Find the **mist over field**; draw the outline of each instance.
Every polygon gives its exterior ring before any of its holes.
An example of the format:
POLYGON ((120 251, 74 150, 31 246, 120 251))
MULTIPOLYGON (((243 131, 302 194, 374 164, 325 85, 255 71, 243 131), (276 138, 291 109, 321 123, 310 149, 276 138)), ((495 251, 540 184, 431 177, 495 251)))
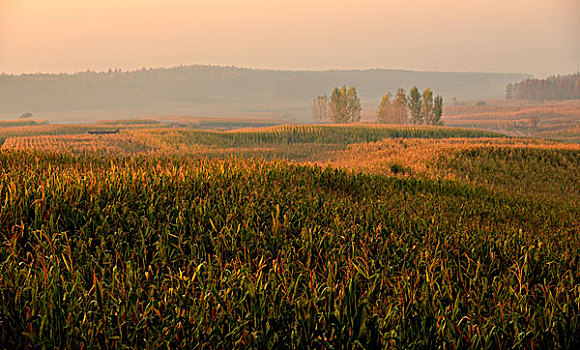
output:
POLYGON ((362 70, 298 71, 258 70, 230 67, 208 66, 184 66, 172 68, 145 69, 127 72, 116 70, 105 72, 88 72, 73 74, 46 74, 0 75, 0 117, 17 116, 27 111, 53 122, 87 122, 105 118, 135 117, 169 115, 183 115, 244 116, 253 117, 268 116, 287 121, 304 121, 311 119, 310 103, 315 96, 330 93, 334 86, 353 85, 357 87, 366 115, 373 115, 382 95, 402 87, 408 89, 413 86, 430 87, 447 99, 503 98, 506 84, 531 76, 525 74, 433 72, 376 69, 362 70))

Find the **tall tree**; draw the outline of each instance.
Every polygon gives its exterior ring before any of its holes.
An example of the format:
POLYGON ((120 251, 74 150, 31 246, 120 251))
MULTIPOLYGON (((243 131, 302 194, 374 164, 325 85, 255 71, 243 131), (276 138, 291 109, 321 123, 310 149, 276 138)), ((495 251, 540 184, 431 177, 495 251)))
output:
POLYGON ((346 110, 346 88, 344 85, 342 89, 335 87, 331 95, 330 100, 330 112, 329 119, 334 123, 344 123, 347 121, 346 110))
POLYGON ((362 109, 361 105, 360 100, 357 94, 355 86, 351 86, 348 90, 346 102, 346 106, 347 114, 351 123, 359 122, 361 118, 361 113, 362 109))
POLYGON ((377 117, 378 121, 382 123, 399 124, 407 124, 409 120, 408 119, 408 106, 406 93, 404 89, 399 88, 394 98, 392 97, 391 93, 384 95, 379 106, 379 110, 377 112, 377 117))
POLYGON ((395 115, 396 123, 401 124, 407 124, 408 120, 408 116, 407 99, 405 89, 399 88, 393 102, 393 107, 395 115))
POLYGON ((393 103, 391 102, 392 96, 390 92, 382 97, 382 99, 379 105, 379 108, 377 112, 377 118, 378 122, 383 123, 396 124, 397 122, 395 116, 393 103))
POLYGON ((421 112, 422 116, 423 123, 429 125, 433 125, 433 94, 430 88, 428 86, 423 93, 422 98, 421 112))
POLYGON ((336 86, 331 95, 329 106, 330 111, 329 118, 333 123, 341 123, 356 122, 360 121, 362 108, 355 87, 351 86, 347 91, 346 85, 340 89, 336 86))
POLYGON ((439 95, 437 95, 434 99, 433 110, 433 114, 432 125, 441 125, 443 124, 441 120, 441 119, 443 112, 443 98, 439 95))
POLYGON ((327 95, 323 95, 315 98, 312 103, 312 108, 314 117, 318 120, 323 121, 328 119, 329 117, 330 110, 329 103, 327 95))
POLYGON ((422 115, 422 107, 421 94, 416 86, 410 89, 408 100, 408 105, 411 117, 411 123, 417 125, 423 124, 422 115))

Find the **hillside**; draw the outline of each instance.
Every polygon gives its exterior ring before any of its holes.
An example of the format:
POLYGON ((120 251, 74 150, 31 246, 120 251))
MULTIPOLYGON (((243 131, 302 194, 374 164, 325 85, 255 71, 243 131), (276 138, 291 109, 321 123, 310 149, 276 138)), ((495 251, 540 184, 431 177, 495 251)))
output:
POLYGON ((382 95, 399 87, 409 88, 415 85, 422 87, 430 86, 438 93, 448 98, 455 96, 461 99, 502 97, 507 83, 520 80, 529 76, 522 74, 431 72, 374 69, 368 70, 289 71, 257 70, 229 67, 205 66, 184 66, 172 68, 144 69, 137 71, 86 72, 74 74, 52 74, 0 75, 0 116, 15 117, 24 112, 31 112, 53 122, 89 121, 109 117, 132 117, 148 115, 200 115, 227 116, 236 115, 277 117, 283 119, 310 118, 310 102, 315 96, 330 92, 334 86, 354 85, 358 88, 363 104, 374 110, 382 95))
POLYGON ((495 131, 514 136, 524 136, 580 143, 580 100, 556 101, 531 101, 510 99, 508 100, 497 100, 487 101, 485 105, 480 106, 474 105, 451 105, 445 106, 443 119, 445 126, 480 128, 495 131))

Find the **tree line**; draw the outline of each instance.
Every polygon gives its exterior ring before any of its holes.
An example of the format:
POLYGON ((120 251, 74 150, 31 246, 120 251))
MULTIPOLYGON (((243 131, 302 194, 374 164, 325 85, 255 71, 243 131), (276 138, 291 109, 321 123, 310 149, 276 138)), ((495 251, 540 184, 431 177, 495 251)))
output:
POLYGON ((370 96, 380 96, 388 90, 395 92, 398 86, 428 86, 432 81, 437 81, 439 92, 449 96, 492 96, 499 88, 502 92, 507 83, 520 80, 529 76, 518 74, 458 73, 442 72, 420 72, 376 69, 362 70, 298 71, 257 70, 233 67, 196 65, 167 68, 148 68, 132 71, 116 69, 100 72, 88 71, 71 74, 3 74, 0 70, 0 115, 16 117, 26 111, 41 114, 52 111, 73 112, 102 110, 106 113, 113 109, 123 109, 130 115, 145 113, 165 114, 169 113, 206 114, 219 110, 225 113, 271 113, 289 109, 294 117, 308 111, 309 103, 313 97, 323 92, 332 92, 328 87, 342 86, 344 82, 355 81, 358 93, 362 89, 370 96))
POLYGON ((541 100, 576 99, 580 99, 580 72, 571 75, 559 76, 552 76, 545 79, 525 79, 518 83, 511 83, 506 86, 506 99, 518 99, 541 100))
MULTIPOLYGON (((421 95, 418 87, 414 87, 410 90, 408 96, 404 89, 399 88, 394 97, 390 92, 382 97, 376 115, 378 123, 399 124, 430 125, 442 125, 441 119, 443 111, 443 99, 440 95, 434 96, 432 91, 428 86, 421 95)), ((316 97, 312 102, 312 110, 315 118, 319 120, 327 120, 333 123, 352 123, 360 121, 362 108, 355 87, 351 86, 347 89, 345 85, 341 88, 335 87, 330 97, 323 95, 316 97)))

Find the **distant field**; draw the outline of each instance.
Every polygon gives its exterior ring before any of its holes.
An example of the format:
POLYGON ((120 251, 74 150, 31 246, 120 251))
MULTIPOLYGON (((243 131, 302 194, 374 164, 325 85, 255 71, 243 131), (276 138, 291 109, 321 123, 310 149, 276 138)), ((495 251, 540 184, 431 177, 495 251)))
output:
POLYGON ((274 158, 306 159, 316 154, 320 148, 341 149, 350 144, 365 142, 373 142, 388 138, 429 138, 436 139, 456 137, 476 138, 483 137, 500 137, 500 134, 482 130, 420 126, 390 126, 366 124, 345 125, 315 125, 279 126, 259 128, 244 128, 230 131, 206 130, 195 128, 174 128, 162 127, 154 122, 142 124, 136 122, 112 122, 108 124, 101 123, 94 125, 48 125, 43 127, 15 128, 4 131, 5 141, 1 149, 32 149, 68 153, 80 153, 90 150, 103 150, 110 146, 119 152, 131 154, 139 150, 146 152, 182 153, 193 154, 215 153, 219 154, 234 153, 241 149, 253 149, 263 156, 274 158), (115 130, 120 127, 120 134, 110 135, 87 135, 88 130, 115 130), (268 156, 270 150, 276 151, 268 156), (262 147, 265 152, 259 152, 262 147))
POLYGON ((35 118, 28 118, 24 119, 0 119, 0 128, 8 128, 22 126, 33 126, 45 124, 47 123, 47 120, 35 118))
MULTIPOLYGON (((97 124, 53 124, 31 125, 21 126, 21 125, 3 128, 0 128, 0 148, 7 138, 31 137, 40 136, 51 136, 60 137, 64 135, 87 135, 89 131, 104 130, 115 130, 118 128, 122 130, 145 128, 150 128, 158 125, 149 123, 141 124, 132 123, 124 125, 114 124, 99 123, 97 124)), ((18 140, 11 140, 8 145, 12 144, 18 140)), ((61 151, 67 151, 64 147, 61 151)))
POLYGON ((579 349, 580 343, 580 145, 528 138, 508 137, 491 131, 442 127, 407 127, 364 124, 350 125, 286 125, 234 130, 206 130, 188 125, 119 120, 90 125, 45 125, 0 129, 4 142, 0 148, 0 348, 323 348, 436 348, 548 348, 579 349), (117 130, 118 134, 88 135, 87 130, 117 130))
POLYGON ((509 100, 500 100, 496 101, 488 101, 486 106, 476 106, 472 103, 468 106, 445 106, 443 120, 446 125, 464 127, 477 127, 507 133, 513 135, 534 137, 580 143, 580 100, 544 102, 509 100))
POLYGON ((7 139, 2 146, 2 150, 39 150, 51 152, 56 152, 77 154, 90 153, 96 152, 102 154, 131 154, 150 151, 150 149, 139 139, 131 135, 126 134, 122 135, 100 135, 78 134, 70 135, 52 135, 30 136, 12 137, 7 139))
POLYGON ((204 129, 229 130, 250 127, 268 127, 283 124, 283 120, 272 118, 272 114, 267 114, 263 116, 255 116, 251 118, 242 116, 232 117, 193 117, 181 116, 161 117, 157 119, 167 124, 178 126, 187 126, 204 129))

